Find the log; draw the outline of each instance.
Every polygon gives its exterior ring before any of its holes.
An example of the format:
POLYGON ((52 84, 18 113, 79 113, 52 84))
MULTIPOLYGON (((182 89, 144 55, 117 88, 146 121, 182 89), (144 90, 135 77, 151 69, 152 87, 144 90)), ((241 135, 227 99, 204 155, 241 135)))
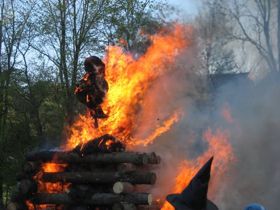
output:
POLYGON ((26 162, 23 166, 23 172, 27 174, 35 175, 40 169, 41 168, 41 164, 37 162, 33 162, 30 161, 26 162))
POLYGON ((18 173, 16 176, 16 180, 19 181, 23 179, 32 179, 32 178, 34 175, 22 172, 18 173))
POLYGON ((7 205, 7 210, 18 210, 19 209, 17 204, 12 202, 7 205))
POLYGON ((8 202, 7 209, 8 210, 28 210, 28 208, 24 203, 10 202, 9 204, 8 202))
POLYGON ((102 153, 100 153, 84 156, 80 156, 76 153, 73 152, 41 151, 37 152, 30 153, 25 157, 29 161, 40 161, 44 162, 63 163, 90 163, 109 164, 128 163, 132 163, 137 165, 154 164, 158 164, 160 160, 159 157, 154 154, 156 153, 147 153, 125 152, 102 153))
POLYGON ((43 181, 48 182, 57 182, 87 184, 92 183, 97 184, 108 183, 112 183, 112 184, 119 181, 124 182, 128 182, 132 184, 155 184, 156 178, 156 174, 151 172, 127 171, 129 172, 61 172, 43 173, 42 178, 43 181))
POLYGON ((73 210, 89 210, 88 206, 75 206, 71 205, 71 206, 68 207, 68 206, 65 208, 62 209, 73 210))
POLYGON ((162 206, 153 204, 148 206, 141 205, 137 206, 137 210, 159 210, 162 208, 160 207, 162 206))
POLYGON ((118 164, 117 167, 117 171, 124 171, 122 172, 126 171, 130 171, 138 169, 137 168, 137 166, 133 164, 129 163, 120 163, 122 164, 118 164))
POLYGON ((137 208, 134 204, 128 203, 117 203, 113 205, 112 210, 137 210, 137 208))
POLYGON ((66 191, 70 197, 75 200, 79 200, 82 198, 88 198, 90 195, 102 192, 105 193, 112 193, 112 187, 109 183, 109 185, 103 185, 105 184, 99 185, 90 185, 86 184, 82 185, 78 184, 80 185, 75 184, 75 185, 70 186, 70 188, 66 191))
POLYGON ((122 152, 125 151, 125 145, 114 137, 114 136, 107 134, 89 141, 87 143, 78 145, 77 147, 72 150, 72 151, 82 155, 86 155, 90 154, 99 153, 122 152))
POLYGON ((21 180, 18 186, 19 193, 23 195, 24 195, 25 198, 32 194, 33 193, 37 191, 37 183, 33 180, 28 179, 24 179, 22 180, 21 180))
POLYGON ((124 193, 129 193, 133 192, 135 188, 131 183, 125 182, 116 182, 113 186, 113 192, 117 194, 124 193))
POLYGON ((160 164, 161 160, 160 156, 158 156, 153 152, 151 153, 150 154, 148 158, 148 162, 151 164, 160 164))
MULTIPOLYGON (((145 193, 134 193, 125 195, 121 195, 106 193, 99 193, 91 196, 90 198, 82 200, 79 201, 79 204, 107 206, 111 206, 116 203, 129 203, 137 205, 150 205, 152 202, 152 198, 151 194, 145 193)), ((75 201, 72 200, 70 196, 65 193, 57 194, 37 193, 39 194, 34 195, 32 202, 37 205, 42 204, 75 204, 75 201)))

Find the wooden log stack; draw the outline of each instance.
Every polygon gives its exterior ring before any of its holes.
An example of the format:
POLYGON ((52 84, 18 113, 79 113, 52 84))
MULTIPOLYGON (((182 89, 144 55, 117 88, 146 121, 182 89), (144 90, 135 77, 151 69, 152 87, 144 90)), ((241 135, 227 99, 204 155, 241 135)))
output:
POLYGON ((156 174, 150 171, 160 163, 160 157, 153 153, 148 153, 128 152, 123 144, 111 135, 105 135, 90 141, 84 145, 80 145, 70 151, 42 151, 32 152, 26 155, 26 162, 23 167, 22 171, 18 176, 18 186, 11 199, 8 210, 31 210, 35 209, 42 210, 133 210, 139 210, 148 209, 159 210, 161 207, 154 204, 151 194, 142 190, 149 191, 156 182, 156 174), (51 172, 42 170, 42 165, 47 163, 63 165, 62 170, 51 172), (41 187, 50 184, 54 189, 51 190, 41 187))

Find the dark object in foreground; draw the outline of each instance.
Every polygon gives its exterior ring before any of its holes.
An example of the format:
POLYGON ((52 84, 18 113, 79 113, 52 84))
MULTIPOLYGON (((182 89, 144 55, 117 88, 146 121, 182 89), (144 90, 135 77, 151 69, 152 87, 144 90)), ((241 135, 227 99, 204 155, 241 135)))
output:
POLYGON ((206 163, 197 173, 192 179, 187 187, 185 188, 181 194, 171 194, 167 196, 167 201, 175 207, 175 210, 218 210, 217 206, 214 203, 207 199, 208 185, 210 178, 211 165, 213 160, 212 156, 206 163))

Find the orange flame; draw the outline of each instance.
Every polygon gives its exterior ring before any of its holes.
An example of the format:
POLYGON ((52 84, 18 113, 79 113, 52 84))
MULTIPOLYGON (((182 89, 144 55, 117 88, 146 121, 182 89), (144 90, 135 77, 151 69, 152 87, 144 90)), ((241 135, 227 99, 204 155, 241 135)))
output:
POLYGON ((231 112, 230 108, 228 104, 225 104, 222 109, 222 112, 221 113, 226 122, 230 124, 234 123, 234 119, 231 113, 231 112))
POLYGON ((70 137, 63 149, 69 149, 73 148, 79 144, 83 144, 92 139, 107 133, 113 135, 128 145, 137 142, 146 145, 152 143, 154 139, 166 131, 178 120, 177 115, 170 118, 162 125, 162 128, 155 128, 155 132, 146 139, 142 140, 133 138, 133 133, 137 128, 136 119, 144 97, 153 81, 172 69, 167 67, 173 64, 178 53, 187 47, 190 43, 185 37, 185 32, 190 33, 191 29, 177 24, 172 31, 158 34, 150 37, 152 42, 151 46, 147 50, 145 54, 138 59, 134 59, 132 55, 123 52, 121 48, 114 46, 109 46, 105 61, 106 65, 106 76, 109 86, 107 97, 103 105, 105 112, 109 114, 109 118, 100 120, 98 129, 93 128, 93 121, 90 115, 80 115, 78 119, 70 129, 70 137))
POLYGON ((177 112, 170 117, 170 118, 165 121, 164 122, 162 126, 160 126, 154 130, 152 134, 151 134, 146 138, 142 140, 136 140, 130 144, 133 145, 142 145, 147 146, 153 143, 155 139, 156 139, 162 134, 168 131, 174 123, 178 122, 180 117, 178 112, 177 114, 177 112))
MULTIPOLYGON (((60 172, 64 171, 65 167, 67 166, 66 164, 48 163, 43 163, 41 169, 34 177, 38 184, 38 192, 42 192, 55 193, 62 192, 69 188, 69 184, 55 183, 42 182, 42 176, 44 172, 60 172)), ((48 209, 48 205, 35 205, 30 201, 26 201, 26 204, 29 210, 41 210, 48 209)))
POLYGON ((37 174, 36 174, 35 178, 38 182, 38 191, 41 192, 47 192, 52 193, 61 192, 67 189, 68 185, 66 184, 67 185, 60 183, 52 183, 42 182, 41 180, 41 176, 42 176, 44 172, 60 172, 64 171, 64 170, 67 165, 65 164, 48 163, 44 163, 42 166, 41 171, 37 174))
MULTIPOLYGON (((90 140, 105 134, 111 134, 120 140, 128 146, 145 145, 151 144, 159 136, 170 129, 179 119, 179 113, 177 112, 169 117, 159 126, 154 128, 154 131, 144 139, 136 139, 132 134, 137 128, 136 120, 145 97, 153 81, 172 70, 167 67, 173 64, 177 55, 191 43, 185 37, 185 32, 190 33, 192 28, 187 28, 177 24, 173 29, 168 32, 166 31, 150 37, 152 44, 140 58, 136 59, 130 54, 123 52, 120 47, 112 46, 108 47, 107 54, 105 59, 106 67, 106 79, 109 85, 109 89, 106 100, 102 106, 105 112, 110 116, 106 119, 99 120, 99 129, 93 127, 94 122, 88 111, 87 115, 80 115, 73 125, 69 129, 70 136, 67 140, 66 144, 60 147, 65 150, 70 150, 81 144, 85 144, 90 140)), ((66 165, 48 163, 43 165, 42 169, 35 177, 39 185, 39 191, 53 193, 65 190, 65 186, 60 183, 43 183, 40 178, 44 172, 56 172, 63 171, 66 165)), ((29 209, 34 209, 31 204, 27 202, 29 209)), ((105 143, 109 147, 112 142, 109 141, 105 143)), ((39 206, 38 208, 44 209, 44 206, 39 206)), ((83 77, 87 80, 87 74, 83 77)))
MULTIPOLYGON (((209 129, 204 133, 204 139, 209 145, 207 150, 200 156, 194 160, 185 160, 180 163, 179 169, 176 178, 175 182, 174 187, 170 193, 181 193, 184 189, 189 183, 195 174, 210 157, 214 155, 214 160, 212 168, 212 175, 215 174, 211 180, 212 184, 214 182, 213 186, 212 191, 216 191, 219 186, 220 182, 216 181, 222 178, 228 169, 229 164, 235 159, 232 148, 229 142, 229 135, 225 132, 218 130, 214 133, 209 129)), ((161 210, 174 210, 174 207, 167 202, 165 202, 161 210)))

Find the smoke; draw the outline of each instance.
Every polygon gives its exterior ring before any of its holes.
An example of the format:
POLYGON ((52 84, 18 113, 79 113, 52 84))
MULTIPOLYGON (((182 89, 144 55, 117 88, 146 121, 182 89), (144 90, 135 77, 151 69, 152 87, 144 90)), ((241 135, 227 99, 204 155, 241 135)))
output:
POLYGON ((213 130, 219 128, 229 134, 230 143, 234 150, 235 160, 227 163, 227 170, 223 170, 223 175, 216 167, 212 172, 212 181, 209 191, 209 198, 215 202, 220 209, 242 209, 249 203, 256 202, 261 203, 268 209, 277 209, 278 204, 277 200, 280 194, 279 183, 280 168, 279 163, 280 155, 278 151, 280 147, 280 114, 279 110, 280 94, 280 85, 267 79, 255 83, 245 74, 207 77, 207 74, 200 74, 197 67, 198 59, 195 43, 178 57, 174 65, 165 67, 173 69, 153 83, 143 101, 143 106, 139 112, 138 125, 135 137, 144 139, 151 133, 150 126, 159 125, 175 111, 179 111, 181 115, 179 122, 174 125, 170 131, 162 135, 151 145, 144 150, 153 151, 162 156, 163 162, 161 167, 157 169, 158 177, 157 184, 152 190, 155 196, 162 197, 170 192, 174 184, 175 177, 178 172, 178 167, 182 160, 195 160, 206 153, 209 146, 203 140, 203 133, 209 128, 213 130))
MULTIPOLYGON (((253 202, 261 203, 268 209, 275 209, 279 206, 278 201, 280 193, 278 176, 279 178, 280 169, 278 161, 280 157, 278 150, 280 147, 279 139, 280 135, 279 127, 280 123, 280 111, 279 113, 280 91, 279 80, 276 81, 268 78, 255 84, 247 80, 241 81, 234 78, 235 82, 228 82, 216 90, 217 94, 215 97, 215 107, 219 110, 223 107, 225 103, 229 104, 234 122, 227 124, 221 120, 217 122, 227 128, 230 132, 232 145, 234 149, 237 160, 235 164, 231 166, 231 170, 227 182, 223 183, 223 189, 216 198, 221 209, 242 209, 247 204, 253 202)), ((218 114, 213 118, 217 120, 218 114)))

